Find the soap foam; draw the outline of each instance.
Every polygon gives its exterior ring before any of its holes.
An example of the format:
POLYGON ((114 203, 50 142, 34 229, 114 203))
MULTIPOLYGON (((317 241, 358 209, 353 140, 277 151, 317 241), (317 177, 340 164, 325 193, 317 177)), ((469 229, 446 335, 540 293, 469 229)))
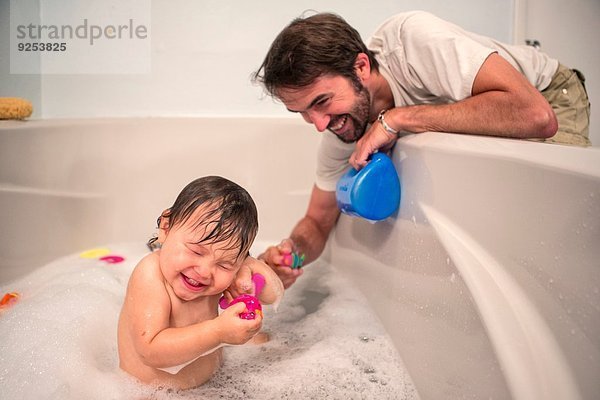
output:
MULTIPOLYGON (((140 398, 173 399, 291 399, 302 398, 335 399, 339 398, 418 399, 417 394, 392 344, 380 323, 366 304, 366 299, 329 265, 319 261, 309 265, 297 283, 287 290, 277 312, 270 306, 265 306, 264 331, 270 334, 271 340, 263 345, 230 346, 224 349, 225 363, 212 380, 201 387, 185 391, 157 389, 139 383, 118 368, 116 327, 129 276, 135 265, 147 253, 143 244, 119 244, 108 246, 114 253, 125 257, 125 262, 110 265, 97 259, 83 259, 75 255, 62 258, 39 269, 23 278, 1 287, 0 292, 18 291, 21 295, 18 302, 0 316, 0 383, 3 398, 85 399, 125 399, 140 398)), ((267 243, 258 243, 252 248, 261 251, 267 243)))

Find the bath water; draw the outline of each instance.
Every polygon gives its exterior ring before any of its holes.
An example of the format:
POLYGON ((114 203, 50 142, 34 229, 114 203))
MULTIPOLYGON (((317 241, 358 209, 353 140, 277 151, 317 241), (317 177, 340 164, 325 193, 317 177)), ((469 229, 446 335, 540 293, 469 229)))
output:
MULTIPOLYGON (((323 261, 308 265, 304 274, 292 288, 288 289, 278 309, 266 306, 263 329, 272 339, 263 345, 230 346, 224 349, 225 363, 213 379, 201 387, 185 391, 158 389, 140 384, 119 369, 116 338, 117 322, 129 275, 136 264, 147 252, 144 243, 108 245, 112 255, 124 256, 125 261, 113 264, 96 258, 82 258, 76 254, 59 259, 18 280, 0 286, 0 294, 17 291, 21 295, 17 303, 0 313, 0 376, 1 398, 10 399, 221 399, 418 399, 417 394, 388 336, 360 293, 323 261)), ((267 243, 256 243, 252 255, 263 249, 267 243)))

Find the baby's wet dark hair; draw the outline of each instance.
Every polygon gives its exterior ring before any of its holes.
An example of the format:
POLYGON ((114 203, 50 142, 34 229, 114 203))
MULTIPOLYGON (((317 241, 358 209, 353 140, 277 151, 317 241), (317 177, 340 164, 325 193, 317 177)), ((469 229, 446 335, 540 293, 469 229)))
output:
MULTIPOLYGON (((255 203, 247 191, 237 184, 225 178, 218 176, 206 176, 195 180, 188 184, 180 193, 172 206, 161 215, 157 222, 159 228, 162 217, 167 218, 169 227, 186 222, 198 207, 204 206, 206 211, 202 213, 202 218, 196 222, 196 226, 206 226, 206 233, 197 243, 221 243, 232 239, 230 246, 225 250, 239 249, 237 259, 247 256, 258 229, 258 215, 255 203)), ((148 244, 151 249, 157 238, 151 238, 148 244)))

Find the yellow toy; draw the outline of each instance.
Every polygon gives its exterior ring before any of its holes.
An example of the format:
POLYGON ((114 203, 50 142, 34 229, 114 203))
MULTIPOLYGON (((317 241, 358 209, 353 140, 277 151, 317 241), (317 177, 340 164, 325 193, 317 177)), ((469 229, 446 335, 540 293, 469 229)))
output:
POLYGON ((12 97, 0 97, 0 119, 15 119, 20 120, 24 119, 28 117, 32 114, 33 108, 32 104, 28 100, 20 98, 12 97))

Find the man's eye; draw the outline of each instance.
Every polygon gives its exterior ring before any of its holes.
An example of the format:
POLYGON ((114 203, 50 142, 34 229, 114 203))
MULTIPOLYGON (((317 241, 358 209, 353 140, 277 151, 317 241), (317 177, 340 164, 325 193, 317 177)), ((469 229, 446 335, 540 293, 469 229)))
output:
POLYGON ((326 104, 329 102, 330 98, 326 98, 324 99, 323 99, 319 101, 314 105, 320 107, 327 105, 326 104))

